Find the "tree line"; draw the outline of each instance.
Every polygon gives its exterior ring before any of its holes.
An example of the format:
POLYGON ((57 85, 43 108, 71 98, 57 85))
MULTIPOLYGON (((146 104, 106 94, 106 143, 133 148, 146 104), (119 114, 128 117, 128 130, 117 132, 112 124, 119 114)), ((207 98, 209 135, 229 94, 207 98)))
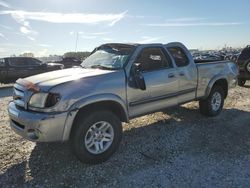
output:
POLYGON ((83 60, 90 55, 91 52, 67 52, 62 56, 67 57, 71 57, 79 59, 79 60, 83 60))

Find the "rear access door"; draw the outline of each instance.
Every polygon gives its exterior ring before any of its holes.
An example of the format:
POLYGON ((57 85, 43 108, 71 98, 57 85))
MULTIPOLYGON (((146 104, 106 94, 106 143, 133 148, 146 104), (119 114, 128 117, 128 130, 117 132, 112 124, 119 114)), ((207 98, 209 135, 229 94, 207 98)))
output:
POLYGON ((166 45, 166 47, 169 52, 172 56, 174 60, 177 67, 177 73, 179 77, 179 83, 178 100, 178 104, 181 104, 190 101, 194 100, 196 98, 197 82, 197 68, 192 59, 191 55, 187 49, 186 48, 186 47, 179 43, 171 43, 166 45))

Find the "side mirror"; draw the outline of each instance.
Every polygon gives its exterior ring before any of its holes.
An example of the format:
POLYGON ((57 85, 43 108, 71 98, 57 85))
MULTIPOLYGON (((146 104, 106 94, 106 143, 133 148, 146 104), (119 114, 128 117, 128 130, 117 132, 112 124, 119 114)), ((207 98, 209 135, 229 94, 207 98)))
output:
POLYGON ((140 70, 140 69, 141 64, 139 63, 135 63, 134 66, 134 79, 137 87, 142 90, 146 90, 146 86, 144 78, 140 70))

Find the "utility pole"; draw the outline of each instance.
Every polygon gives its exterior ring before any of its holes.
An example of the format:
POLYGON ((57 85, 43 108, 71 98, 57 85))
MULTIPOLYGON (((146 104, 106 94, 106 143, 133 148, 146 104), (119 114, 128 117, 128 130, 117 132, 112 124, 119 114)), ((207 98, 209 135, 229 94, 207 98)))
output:
POLYGON ((76 40, 75 49, 75 53, 77 50, 78 38, 78 32, 76 32, 76 40))

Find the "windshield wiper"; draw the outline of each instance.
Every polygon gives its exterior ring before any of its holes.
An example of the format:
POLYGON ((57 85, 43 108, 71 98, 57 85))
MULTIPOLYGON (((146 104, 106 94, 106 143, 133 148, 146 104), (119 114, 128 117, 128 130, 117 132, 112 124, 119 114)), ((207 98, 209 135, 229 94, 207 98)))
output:
POLYGON ((94 68, 105 70, 114 70, 114 68, 104 66, 100 65, 93 65, 89 68, 93 68, 96 69, 94 68))

